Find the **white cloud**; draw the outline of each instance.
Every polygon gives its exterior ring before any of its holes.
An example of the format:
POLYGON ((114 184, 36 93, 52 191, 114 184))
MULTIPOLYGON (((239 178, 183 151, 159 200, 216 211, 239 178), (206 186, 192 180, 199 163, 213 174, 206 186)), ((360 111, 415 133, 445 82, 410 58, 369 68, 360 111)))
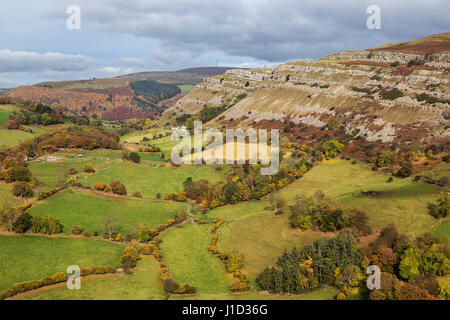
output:
POLYGON ((35 72, 48 71, 48 70, 64 72, 65 71, 79 71, 84 70, 91 66, 94 60, 81 55, 70 55, 61 53, 53 52, 42 53, 22 51, 13 51, 8 49, 4 49, 0 51, 0 72, 21 72, 19 71, 35 72))

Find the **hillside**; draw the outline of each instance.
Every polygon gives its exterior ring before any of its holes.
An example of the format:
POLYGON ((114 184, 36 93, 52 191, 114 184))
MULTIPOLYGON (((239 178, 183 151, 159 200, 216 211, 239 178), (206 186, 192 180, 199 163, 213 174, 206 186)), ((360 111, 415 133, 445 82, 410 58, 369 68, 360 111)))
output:
MULTIPOLYGON (((167 115, 197 114, 207 106, 221 107, 226 110, 209 123, 210 127, 222 125, 288 128, 290 138, 313 143, 321 136, 339 134, 352 134, 354 138, 362 138, 366 141, 389 144, 410 141, 423 141, 431 138, 448 140, 450 133, 448 126, 450 91, 449 75, 450 69, 450 55, 442 53, 434 53, 428 56, 401 52, 399 48, 412 48, 405 44, 388 47, 390 51, 361 51, 336 53, 317 61, 297 61, 279 65, 273 69, 229 70, 224 75, 207 78, 172 108, 166 111, 167 115)), ((450 41, 433 36, 419 43, 438 42, 442 52, 450 50, 450 41)))
POLYGON ((212 76, 221 74, 231 68, 224 67, 206 67, 202 68, 194 68, 171 72, 144 72, 125 75, 114 78, 49 82, 44 82, 31 86, 21 86, 6 93, 10 98, 42 103, 53 106, 63 106, 72 111, 88 115, 97 115, 106 120, 121 120, 133 118, 142 119, 148 117, 154 117, 167 107, 172 105, 180 99, 197 84, 203 81, 205 76, 212 76))
POLYGON ((178 86, 170 84, 162 84, 152 80, 134 81, 127 81, 116 79, 99 79, 97 80, 75 81, 44 83, 33 86, 22 86, 9 91, 6 95, 11 98, 41 103, 52 106, 62 106, 80 114, 93 115, 97 115, 106 120, 122 120, 132 118, 136 118, 140 119, 155 116, 165 108, 161 103, 177 96, 181 97, 181 90, 178 86))

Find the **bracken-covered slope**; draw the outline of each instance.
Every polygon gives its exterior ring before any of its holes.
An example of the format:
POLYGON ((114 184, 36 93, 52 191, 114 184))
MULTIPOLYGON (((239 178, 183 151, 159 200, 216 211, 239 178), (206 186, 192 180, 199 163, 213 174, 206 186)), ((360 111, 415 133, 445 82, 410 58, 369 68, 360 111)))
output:
POLYGON ((181 99, 181 90, 178 86, 171 84, 164 84, 151 80, 142 80, 134 81, 122 79, 97 79, 93 80, 52 82, 42 83, 32 86, 22 86, 9 91, 6 95, 14 99, 18 99, 26 101, 37 102, 57 107, 65 107, 72 111, 82 114, 93 115, 95 114, 106 120, 120 120, 132 118, 143 118, 155 115, 164 110, 164 101, 179 96, 181 99))
POLYGON ((69 110, 89 115, 97 115, 106 120, 120 120, 132 118, 144 118, 154 116, 179 100, 183 95, 179 85, 195 85, 203 81, 205 76, 212 76, 220 74, 230 69, 229 67, 204 67, 202 68, 194 68, 171 72, 144 72, 125 75, 114 78, 48 82, 39 83, 33 86, 24 86, 11 90, 6 94, 12 98, 58 106, 67 107, 69 110))
POLYGON ((335 130, 361 137, 368 141, 388 144, 403 141, 422 141, 431 137, 435 139, 448 139, 450 135, 448 126, 450 93, 450 55, 444 52, 450 52, 449 34, 441 34, 406 44, 393 45, 378 49, 336 53, 317 61, 297 61, 280 65, 273 69, 231 70, 222 75, 208 78, 165 113, 178 115, 199 113, 205 106, 227 107, 226 111, 209 123, 210 127, 222 125, 265 127, 281 127, 291 122, 302 128, 301 133, 296 137, 307 140, 335 130), (440 43, 439 52, 435 51, 428 53, 409 51, 414 43, 426 45, 435 41, 440 43), (407 49, 408 53, 400 51, 401 46, 407 49))

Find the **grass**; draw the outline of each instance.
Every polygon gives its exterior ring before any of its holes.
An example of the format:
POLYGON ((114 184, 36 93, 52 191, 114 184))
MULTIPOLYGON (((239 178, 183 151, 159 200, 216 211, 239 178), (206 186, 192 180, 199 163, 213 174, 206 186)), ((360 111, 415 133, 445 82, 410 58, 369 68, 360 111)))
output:
POLYGON ((337 288, 329 287, 325 287, 313 291, 298 295, 275 295, 263 293, 256 291, 251 291, 247 293, 241 294, 224 293, 212 294, 201 294, 193 296, 178 296, 170 297, 170 300, 334 300, 338 292, 337 288))
POLYGON ((11 190, 12 188, 12 184, 0 184, 0 209, 2 204, 13 207, 21 204, 21 201, 16 198, 13 197, 11 190))
POLYGON ((436 226, 436 220, 428 214, 427 204, 435 201, 439 198, 441 190, 434 186, 414 181, 410 178, 394 178, 393 182, 387 184, 388 175, 378 171, 372 171, 369 165, 362 163, 351 164, 350 161, 338 160, 326 161, 315 167, 303 177, 282 190, 281 195, 290 200, 301 194, 311 195, 319 190, 323 191, 327 196, 346 207, 359 207, 368 211, 371 225, 378 230, 391 222, 396 223, 400 231, 418 234, 429 231, 436 226), (382 195, 378 197, 361 196, 361 190, 383 191, 382 195))
POLYGON ((188 93, 195 89, 195 85, 181 85, 177 86, 182 90, 183 93, 188 93))
POLYGON ((122 234, 130 233, 132 224, 146 223, 150 227, 154 227, 165 222, 166 220, 174 218, 175 214, 180 210, 184 204, 149 200, 131 200, 114 198, 101 195, 87 191, 76 191, 68 189, 40 202, 35 206, 29 209, 29 213, 34 216, 44 216, 51 214, 59 218, 64 227, 64 233, 70 233, 71 226, 78 222, 84 230, 92 232, 101 230, 100 223, 103 216, 112 215, 117 215, 119 224, 122 228, 122 234))
POLYGON ((123 249, 123 246, 96 240, 92 240, 61 238, 53 238, 33 236, 0 236, 0 282, 0 290, 4 290, 19 282, 40 279, 45 276, 52 275, 57 272, 65 272, 68 266, 75 265, 82 267, 105 265, 116 267, 120 264, 119 260, 123 249))
MULTIPOLYGON (((60 156, 73 159, 76 158, 81 159, 85 158, 90 159, 103 159, 107 160, 116 159, 122 159, 122 151, 120 150, 98 149, 97 150, 87 151, 83 150, 75 151, 63 151, 54 153, 55 156, 60 156), (78 158, 78 155, 82 155, 82 158, 78 158)), ((146 161, 161 162, 165 161, 161 157, 160 153, 154 153, 138 152, 141 158, 141 160, 146 161)))
POLYGON ((0 149, 5 148, 7 148, 15 146, 29 139, 34 138, 35 134, 19 130, 14 130, 0 129, 0 149))
POLYGON ((8 117, 10 113, 11 112, 5 111, 0 109, 0 125, 4 125, 8 123, 8 117))
POLYGON ((104 182, 109 183, 115 180, 118 180, 125 184, 127 189, 130 194, 134 191, 140 191, 144 197, 155 198, 157 193, 164 194, 168 192, 178 192, 183 191, 182 183, 190 176, 194 181, 202 179, 206 179, 212 182, 216 181, 224 175, 223 171, 219 172, 215 170, 213 166, 185 166, 177 168, 151 166, 143 164, 121 163, 117 163, 80 181, 84 184, 92 186, 99 182, 104 182))
POLYGON ((201 294, 208 293, 220 293, 229 292, 229 286, 231 283, 231 279, 227 274, 224 264, 217 258, 208 252, 208 246, 212 236, 210 232, 211 225, 186 224, 182 227, 176 228, 165 233, 161 237, 163 243, 160 244, 164 259, 174 278, 180 284, 187 284, 197 288, 197 292, 201 294))
POLYGON ((439 225, 432 230, 432 234, 439 238, 449 237, 450 235, 450 220, 447 219, 447 220, 442 221, 439 225))
POLYGON ((73 158, 75 159, 70 159, 57 161, 47 162, 34 162, 29 164, 29 168, 34 176, 38 179, 39 184, 36 190, 39 191, 46 191, 54 189, 59 186, 65 182, 71 177, 68 173, 70 168, 75 168, 78 174, 83 173, 83 166, 87 164, 93 164, 95 168, 99 168, 106 161, 98 159, 77 159, 73 158))
POLYGON ((264 210, 269 205, 268 201, 251 201, 233 205, 226 206, 211 211, 210 216, 216 218, 221 217, 225 219, 225 223, 218 231, 219 235, 218 248, 223 251, 228 252, 235 250, 244 255, 245 267, 244 272, 248 274, 251 281, 266 267, 275 264, 278 258, 286 249, 290 249, 296 246, 299 248, 311 243, 316 239, 325 235, 324 233, 312 231, 302 232, 292 229, 289 224, 288 213, 276 216, 272 211, 264 210))
MULTIPOLYGON (((323 162, 315 167, 303 177, 279 192, 292 204, 296 195, 304 194, 311 195, 320 189, 329 197, 346 207, 360 207, 368 211, 370 218, 370 223, 375 229, 379 230, 390 222, 395 222, 401 232, 409 232, 417 234, 432 230, 437 225, 437 221, 428 214, 427 203, 435 201, 439 196, 439 189, 423 183, 413 182, 411 178, 403 179, 396 179, 391 183, 386 182, 388 176, 380 172, 373 172, 369 166, 361 163, 353 164, 347 161, 337 160, 323 162), (360 190, 368 190, 385 191, 383 195, 378 198, 361 197, 360 190)), ((269 201, 265 199, 260 201, 251 201, 222 207, 212 210, 208 215, 214 218, 224 217, 225 223, 218 231, 219 235, 218 248, 224 251, 237 250, 244 255, 245 269, 251 280, 266 267, 275 264, 278 258, 284 251, 294 246, 301 247, 312 242, 319 237, 329 237, 334 234, 310 231, 304 232, 292 229, 289 225, 289 211, 287 207, 283 215, 276 216, 265 208, 269 206, 269 201)), ((438 234, 448 234, 448 224, 441 224, 439 228, 434 231, 438 234)))
POLYGON ((162 288, 162 283, 159 278, 159 264, 153 259, 149 257, 143 257, 139 262, 137 267, 133 270, 133 274, 129 275, 115 275, 111 277, 81 281, 81 290, 69 290, 65 287, 60 287, 33 293, 20 297, 23 300, 161 300, 165 299, 167 295, 162 288))

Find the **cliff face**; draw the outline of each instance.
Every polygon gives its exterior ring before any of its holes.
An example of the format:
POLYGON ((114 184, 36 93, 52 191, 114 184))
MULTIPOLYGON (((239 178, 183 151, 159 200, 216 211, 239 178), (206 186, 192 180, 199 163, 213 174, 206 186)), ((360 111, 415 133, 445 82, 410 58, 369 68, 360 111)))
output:
MULTIPOLYGON (((228 125, 270 127, 279 126, 291 122, 304 127, 320 128, 333 126, 348 133, 354 133, 368 141, 387 143, 434 138, 449 138, 448 120, 450 93, 450 62, 448 53, 436 52, 431 55, 411 52, 404 53, 384 48, 350 52, 336 53, 317 61, 299 61, 286 63, 273 69, 231 70, 220 76, 208 78, 168 111, 178 116, 185 113, 194 114, 200 111, 207 105, 218 106, 227 106, 227 110, 208 125, 215 126, 225 123, 228 125)), ((450 51, 450 42, 446 42, 450 51)))

